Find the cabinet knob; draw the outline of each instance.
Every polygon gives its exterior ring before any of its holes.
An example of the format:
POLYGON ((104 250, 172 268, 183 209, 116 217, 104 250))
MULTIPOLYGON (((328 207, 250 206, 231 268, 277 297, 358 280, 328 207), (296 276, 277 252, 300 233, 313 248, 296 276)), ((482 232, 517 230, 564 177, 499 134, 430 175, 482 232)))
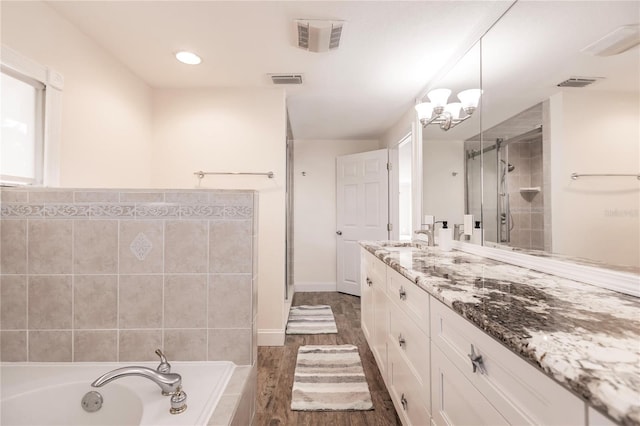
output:
POLYGON ((474 373, 478 371, 482 374, 486 374, 486 369, 484 365, 482 355, 478 354, 475 353, 475 350, 473 344, 471 344, 471 353, 467 355, 470 359, 472 364, 472 369, 474 373))
POLYGON ((367 277, 366 278, 366 283, 369 285, 367 286, 372 286, 372 280, 367 277))
POLYGON ((337 232, 336 230, 336 234, 340 236, 342 235, 342 231, 338 230, 337 232))
POLYGON ((405 289, 401 286, 399 290, 399 298, 402 300, 406 300, 406 293, 405 289))
POLYGON ((404 410, 406 411, 408 406, 408 402, 404 394, 404 392, 401 396, 401 397, 400 401, 404 410))
POLYGON ((404 347, 406 343, 406 341, 404 337, 400 334, 398 338, 398 343, 400 347, 404 347))

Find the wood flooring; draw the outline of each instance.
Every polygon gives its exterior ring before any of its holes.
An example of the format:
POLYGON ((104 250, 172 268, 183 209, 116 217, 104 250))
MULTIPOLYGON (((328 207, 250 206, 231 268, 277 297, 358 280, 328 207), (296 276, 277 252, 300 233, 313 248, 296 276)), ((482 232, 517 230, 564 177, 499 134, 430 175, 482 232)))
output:
POLYGON ((338 329, 338 334, 306 335, 286 335, 284 347, 258 347, 258 365, 257 394, 255 426, 299 426, 392 426, 401 424, 372 354, 360 326, 360 298, 336 292, 323 292, 319 293, 295 293, 292 305, 331 305, 338 329), (360 355, 375 410, 365 411, 340 411, 336 412, 316 411, 294 411, 290 409, 293 379, 298 349, 300 345, 332 345, 351 344, 358 346, 360 355))

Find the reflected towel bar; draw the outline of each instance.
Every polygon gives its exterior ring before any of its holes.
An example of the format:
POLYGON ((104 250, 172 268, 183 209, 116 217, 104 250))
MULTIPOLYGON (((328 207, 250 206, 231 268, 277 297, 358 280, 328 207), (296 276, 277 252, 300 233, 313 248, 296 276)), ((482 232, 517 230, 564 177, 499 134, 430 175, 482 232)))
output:
POLYGON ((271 171, 263 173, 255 172, 257 173, 251 172, 208 172, 198 171, 193 173, 200 179, 203 179, 207 175, 257 175, 266 176, 271 179, 276 175, 271 171))
POLYGON ((583 174, 573 173, 572 172, 571 177, 572 180, 576 180, 580 177, 602 177, 600 176, 609 177, 636 177, 639 181, 640 179, 640 174, 583 174))

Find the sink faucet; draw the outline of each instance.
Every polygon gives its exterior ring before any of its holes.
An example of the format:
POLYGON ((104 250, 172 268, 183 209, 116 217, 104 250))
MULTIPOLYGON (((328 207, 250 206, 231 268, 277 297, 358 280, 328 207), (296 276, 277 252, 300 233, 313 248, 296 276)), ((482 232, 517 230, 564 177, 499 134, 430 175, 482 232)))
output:
POLYGON ((178 374, 174 373, 157 371, 146 367, 138 366, 129 366, 112 370, 102 375, 91 384, 92 387, 101 387, 117 379, 129 376, 138 376, 146 378, 157 384, 162 390, 163 395, 171 395, 171 405, 170 414, 178 414, 184 412, 187 407, 186 402, 187 394, 181 390, 182 377, 178 374))
POLYGON ((463 241, 464 231, 464 224, 454 224, 454 237, 453 235, 454 240, 458 240, 463 241))
POLYGON ((422 229, 414 231, 415 234, 419 234, 424 235, 427 237, 427 245, 431 247, 435 246, 434 236, 434 232, 435 224, 421 224, 427 228, 423 229, 422 229))

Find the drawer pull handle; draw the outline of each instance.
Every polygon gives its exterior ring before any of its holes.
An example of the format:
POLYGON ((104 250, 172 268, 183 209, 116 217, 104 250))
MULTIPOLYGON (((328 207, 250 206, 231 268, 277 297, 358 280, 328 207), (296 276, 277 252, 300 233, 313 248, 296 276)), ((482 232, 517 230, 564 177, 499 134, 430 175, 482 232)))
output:
POLYGON ((366 280, 366 284, 367 282, 368 286, 372 286, 372 282, 373 283, 371 279, 367 277, 366 280))
POLYGON ((408 402, 406 398, 405 397, 404 393, 403 393, 400 400, 401 402, 401 404, 404 410, 406 411, 408 406, 408 402))
POLYGON ((402 300, 406 300, 406 292, 402 285, 399 289, 399 298, 402 300))
POLYGON ((478 370, 479 370, 481 374, 486 374, 486 369, 484 365, 482 355, 478 354, 475 353, 475 350, 473 344, 471 346, 471 354, 467 354, 470 359, 472 363, 472 368, 474 373, 478 370))
POLYGON ((406 341, 402 335, 400 334, 398 338, 398 342, 400 347, 404 347, 406 343, 406 341))

